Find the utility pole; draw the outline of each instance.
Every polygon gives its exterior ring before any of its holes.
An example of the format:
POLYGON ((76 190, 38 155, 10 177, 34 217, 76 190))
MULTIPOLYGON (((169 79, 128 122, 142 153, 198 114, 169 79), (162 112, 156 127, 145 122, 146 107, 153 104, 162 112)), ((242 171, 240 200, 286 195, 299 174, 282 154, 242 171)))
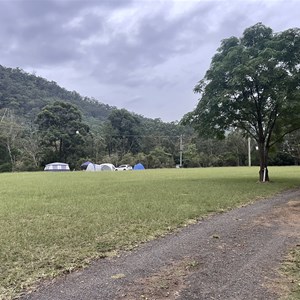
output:
POLYGON ((179 167, 182 168, 182 158, 183 148, 182 133, 180 136, 180 162, 179 167))

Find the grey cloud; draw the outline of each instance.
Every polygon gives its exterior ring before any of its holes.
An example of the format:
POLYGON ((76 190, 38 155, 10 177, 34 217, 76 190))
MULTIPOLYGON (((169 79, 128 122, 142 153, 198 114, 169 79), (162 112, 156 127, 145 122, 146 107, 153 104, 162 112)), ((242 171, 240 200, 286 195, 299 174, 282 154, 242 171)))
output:
POLYGON ((91 13, 87 13, 82 23, 79 27, 70 28, 66 25, 79 15, 81 11, 88 7, 91 12, 95 8, 106 10, 123 5, 125 2, 109 1, 45 1, 29 0, 27 1, 4 1, 4 6, 0 13, 3 25, 1 26, 0 35, 1 40, 5 41, 0 49, 5 55, 9 54, 14 57, 15 64, 18 60, 18 57, 23 60, 22 66, 31 65, 41 66, 65 63, 80 59, 80 44, 81 39, 86 38, 93 34, 93 30, 101 28, 103 20, 91 13))
MULTIPOLYGON (((207 25, 201 15, 214 8, 206 4, 200 7, 191 15, 185 16, 169 21, 165 17, 164 12, 153 16, 151 15, 145 18, 138 24, 136 29, 137 33, 135 37, 136 42, 133 44, 129 42, 127 36, 122 33, 118 34, 110 41, 109 45, 96 47, 91 49, 92 57, 98 57, 99 66, 103 66, 96 69, 93 74, 98 76, 99 80, 110 82, 121 80, 131 85, 136 85, 144 83, 146 76, 135 77, 135 70, 150 67, 154 68, 172 57, 182 53, 185 54, 190 52, 200 45, 205 43, 205 36, 204 32, 208 30, 207 25), (113 63, 106 68, 102 65, 103 61, 112 61, 113 63)), ((165 78, 159 78, 162 82, 165 78)))
MULTIPOLYGON (((105 45, 91 45, 87 50, 86 55, 90 56, 91 62, 87 65, 95 70, 90 73, 98 75, 99 80, 112 81, 118 77, 128 84, 138 84, 143 78, 134 78, 133 71, 146 66, 157 66, 174 55, 185 52, 190 51, 198 41, 204 42, 202 34, 196 35, 193 28, 197 27, 202 30, 206 25, 201 19, 201 15, 212 9, 208 4, 198 6, 200 8, 191 16, 184 16, 171 21, 167 21, 164 12, 146 17, 138 24, 136 40, 135 44, 130 43, 124 33, 117 34, 105 45)), ((8 26, 11 38, 11 45, 16 44, 23 47, 12 47, 11 53, 16 57, 26 58, 27 64, 44 65, 50 65, 70 62, 81 59, 80 47, 79 43, 81 39, 97 34, 101 35, 101 30, 105 21, 98 16, 91 14, 86 14, 79 27, 69 28, 63 27, 69 22, 83 9, 88 6, 82 1, 17 1, 19 6, 11 7, 10 11, 19 16, 13 26, 8 26)), ((99 3, 106 9, 120 5, 121 1, 87 1, 89 7, 99 7, 99 3)))
MULTIPOLYGON (((123 98, 118 100, 128 106, 139 105, 143 110, 142 99, 133 96, 147 94, 143 101, 150 101, 153 95, 159 107, 159 97, 166 99, 169 92, 175 98, 180 95, 194 101, 190 95, 196 82, 202 78, 211 59, 223 39, 232 36, 241 36, 244 29, 260 21, 271 27, 276 31, 286 29, 298 23, 300 16, 299 1, 271 1, 267 0, 253 1, 192 1, 193 9, 185 11, 178 11, 177 15, 170 16, 170 9, 174 1, 122 0, 19 0, 7 1, 0 0, 0 51, 1 63, 9 67, 16 66, 29 69, 46 70, 47 77, 51 72, 51 80, 59 81, 59 75, 68 70, 64 80, 65 87, 71 89, 78 88, 78 92, 110 101, 111 91, 127 91, 122 97, 121 93, 114 92, 114 105, 117 105, 118 97, 123 98), (125 9, 134 9, 135 14, 125 15, 125 9), (136 27, 122 28, 133 20, 136 27), (99 95, 91 95, 89 91, 99 91, 99 95), (119 17, 124 21, 118 22, 119 17), (133 100, 140 100, 134 104, 133 100)), ((184 8, 187 0, 176 3, 184 8)))

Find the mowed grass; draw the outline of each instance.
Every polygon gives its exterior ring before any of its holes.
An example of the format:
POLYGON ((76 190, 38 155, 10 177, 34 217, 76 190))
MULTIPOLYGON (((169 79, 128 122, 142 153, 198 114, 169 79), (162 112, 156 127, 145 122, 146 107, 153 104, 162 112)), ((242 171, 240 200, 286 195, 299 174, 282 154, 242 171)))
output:
POLYGON ((107 255, 107 252, 122 249, 130 249, 139 243, 156 237, 210 213, 229 209, 278 192, 286 189, 300 186, 300 167, 270 167, 271 184, 257 184, 258 167, 242 168, 170 169, 123 172, 100 172, 96 173, 84 172, 53 173, 49 172, 0 174, 1 197, 0 206, 0 299, 10 299, 39 280, 52 277, 86 265, 91 259, 107 255))

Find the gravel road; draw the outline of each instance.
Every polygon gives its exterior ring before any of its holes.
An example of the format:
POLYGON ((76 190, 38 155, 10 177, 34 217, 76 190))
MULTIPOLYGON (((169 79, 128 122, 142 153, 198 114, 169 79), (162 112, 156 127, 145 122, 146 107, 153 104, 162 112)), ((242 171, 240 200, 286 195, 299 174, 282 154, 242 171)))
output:
POLYGON ((260 200, 252 204, 221 214, 214 215, 178 231, 174 233, 142 245, 133 251, 123 253, 118 257, 97 260, 89 267, 85 269, 43 284, 35 291, 23 296, 22 300, 70 300, 90 300, 99 299, 107 300, 122 299, 126 300, 143 299, 179 299, 183 300, 200 299, 251 299, 278 299, 281 291, 277 283, 282 280, 276 270, 291 247, 299 246, 300 240, 300 190, 290 190, 269 199, 260 200))

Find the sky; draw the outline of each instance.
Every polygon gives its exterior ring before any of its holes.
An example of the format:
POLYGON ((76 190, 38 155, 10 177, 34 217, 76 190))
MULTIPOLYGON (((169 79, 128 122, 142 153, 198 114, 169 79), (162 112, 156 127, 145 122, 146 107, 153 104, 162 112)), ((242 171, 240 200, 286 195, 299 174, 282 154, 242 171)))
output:
POLYGON ((149 118, 158 118, 167 122, 180 120, 182 116, 196 107, 199 95, 193 93, 193 88, 204 76, 216 51, 223 39, 233 36, 241 37, 245 29, 259 22, 272 28, 275 33, 291 28, 300 27, 300 0, 182 0, 0 0, 0 65, 13 68, 18 67, 26 71, 48 79, 69 90, 118 108, 123 108, 149 118))

